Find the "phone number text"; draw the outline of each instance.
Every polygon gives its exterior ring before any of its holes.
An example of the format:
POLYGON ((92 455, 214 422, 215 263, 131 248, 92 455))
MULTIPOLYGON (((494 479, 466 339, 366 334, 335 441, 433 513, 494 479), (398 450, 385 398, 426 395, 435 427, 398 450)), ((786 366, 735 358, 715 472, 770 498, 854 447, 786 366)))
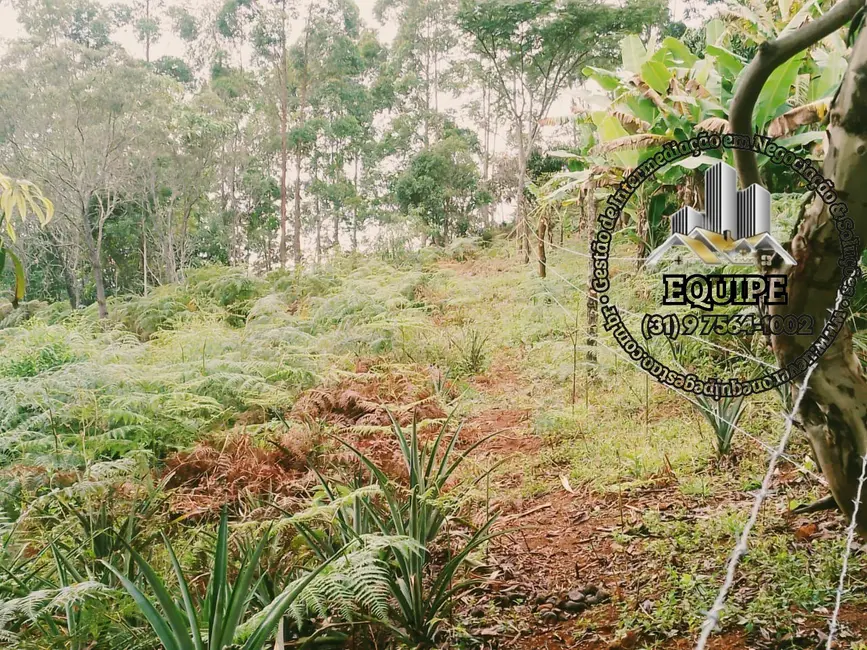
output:
POLYGON ((645 339, 649 340, 653 338, 662 336, 675 341, 679 336, 702 335, 750 335, 759 332, 766 335, 812 335, 814 331, 814 323, 811 315, 767 315, 761 316, 757 314, 644 314, 641 329, 645 339))

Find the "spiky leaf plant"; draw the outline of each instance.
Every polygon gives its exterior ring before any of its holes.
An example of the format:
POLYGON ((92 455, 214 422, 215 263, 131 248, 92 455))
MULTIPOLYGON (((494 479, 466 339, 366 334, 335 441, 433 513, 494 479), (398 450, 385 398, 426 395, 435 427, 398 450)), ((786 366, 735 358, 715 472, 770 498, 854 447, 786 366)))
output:
MULTIPOLYGON (((455 597, 466 591, 479 581, 461 577, 461 568, 467 557, 495 535, 491 530, 497 515, 490 518, 458 549, 450 548, 445 565, 436 566, 431 550, 456 508, 446 500, 446 484, 472 451, 492 436, 484 437, 455 457, 455 448, 459 438, 460 428, 448 439, 450 416, 443 425, 431 445, 421 444, 415 422, 408 434, 392 417, 392 429, 398 443, 407 471, 407 484, 391 478, 368 456, 346 441, 339 441, 352 452, 369 471, 380 494, 378 498, 359 498, 365 517, 356 511, 351 518, 342 513, 335 518, 344 535, 352 535, 355 530, 365 531, 371 526, 383 535, 407 537, 415 541, 413 546, 390 545, 391 572, 387 581, 393 605, 389 610, 389 626, 402 642, 417 647, 428 647, 434 644, 442 622, 455 597)), ((448 492, 453 505, 461 492, 461 486, 454 486, 448 492)), ((316 537, 299 528, 309 544, 315 545, 316 537)))
POLYGON ((710 425, 715 435, 716 450, 721 457, 731 454, 731 443, 739 421, 745 407, 744 397, 724 397, 718 400, 703 396, 695 396, 700 405, 698 409, 710 425))
POLYGON ((178 585, 181 607, 152 566, 137 553, 131 551, 132 556, 154 594, 156 601, 150 598, 122 572, 111 565, 107 565, 134 600, 142 614, 153 629, 165 650, 222 650, 236 646, 236 637, 244 624, 255 618, 246 640, 240 646, 241 650, 259 650, 272 634, 283 616, 305 589, 334 558, 330 558, 301 578, 292 582, 257 615, 248 618, 248 610, 256 583, 255 577, 263 550, 271 534, 267 531, 253 550, 246 553, 234 582, 229 579, 228 519, 225 510, 221 516, 217 537, 213 568, 204 600, 199 601, 189 587, 189 583, 168 539, 162 535, 178 585))

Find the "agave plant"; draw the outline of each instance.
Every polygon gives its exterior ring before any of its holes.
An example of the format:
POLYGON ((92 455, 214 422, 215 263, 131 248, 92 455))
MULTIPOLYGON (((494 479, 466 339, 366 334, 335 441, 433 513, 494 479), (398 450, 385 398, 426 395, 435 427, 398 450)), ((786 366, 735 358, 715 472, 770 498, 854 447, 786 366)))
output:
POLYGON ((248 617, 248 610, 256 584, 255 577, 263 550, 271 532, 266 532, 253 550, 245 553, 235 582, 230 581, 228 570, 228 530, 227 513, 223 510, 217 536, 214 563, 204 600, 200 602, 191 591, 186 577, 169 540, 163 535, 180 595, 180 606, 154 568, 136 552, 129 551, 156 598, 156 602, 147 596, 122 571, 105 563, 132 597, 142 614, 153 629, 165 650, 223 650, 231 647, 243 650, 259 650, 272 634, 283 616, 307 586, 334 558, 329 558, 303 577, 291 583, 259 613, 248 617), (242 632, 246 637, 242 645, 236 645, 236 639, 242 632))
POLYGON ((718 400, 699 395, 695 397, 700 405, 699 410, 710 425, 715 435, 716 448, 719 455, 724 456, 730 454, 732 439, 745 406, 743 397, 724 397, 718 400))
MULTIPOLYGON (((447 440, 451 418, 447 418, 431 445, 420 444, 415 421, 408 433, 392 417, 392 428, 407 470, 407 484, 389 477, 373 460, 347 441, 340 440, 361 462, 368 469, 379 492, 378 498, 361 498, 352 504, 352 517, 342 513, 337 519, 343 534, 352 534, 356 527, 363 532, 371 526, 382 535, 406 537, 414 541, 413 545, 391 545, 388 550, 392 561, 388 585, 393 604, 388 613, 389 627, 402 642, 417 647, 428 647, 434 644, 441 624, 454 598, 476 584, 479 580, 461 579, 460 570, 468 556, 498 533, 490 533, 497 516, 492 516, 467 539, 461 548, 450 550, 444 565, 436 566, 430 549, 455 511, 446 502, 446 484, 470 453, 493 436, 484 437, 456 456, 455 448, 459 438, 460 428, 447 440), (366 516, 356 508, 360 504, 366 516)), ((309 529, 301 532, 310 545, 316 545, 316 538, 309 529)), ((452 497, 458 488, 451 489, 452 497)))

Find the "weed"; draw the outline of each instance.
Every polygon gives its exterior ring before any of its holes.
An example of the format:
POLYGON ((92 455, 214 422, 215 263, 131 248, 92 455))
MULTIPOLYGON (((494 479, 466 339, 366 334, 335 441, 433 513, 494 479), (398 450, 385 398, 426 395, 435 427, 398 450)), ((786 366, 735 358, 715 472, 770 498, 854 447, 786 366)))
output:
POLYGON ((451 341, 458 352, 459 359, 454 370, 461 375, 477 375, 485 370, 488 355, 487 351, 488 336, 473 328, 463 331, 460 339, 451 341))

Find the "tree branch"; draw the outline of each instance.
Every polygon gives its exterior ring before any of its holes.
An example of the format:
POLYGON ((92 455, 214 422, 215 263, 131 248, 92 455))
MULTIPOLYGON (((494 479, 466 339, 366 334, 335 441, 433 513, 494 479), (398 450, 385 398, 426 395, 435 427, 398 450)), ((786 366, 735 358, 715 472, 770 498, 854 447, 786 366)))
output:
MULTIPOLYGON (((766 41, 759 46, 758 54, 749 64, 743 74, 743 78, 732 101, 729 121, 732 133, 752 135, 753 114, 755 106, 762 89, 770 76, 777 68, 798 53, 808 48, 846 24, 863 4, 865 0, 842 0, 822 16, 806 24, 794 32, 773 41, 766 41)), ((734 155, 739 176, 744 187, 761 181, 754 151, 735 149, 734 155)))

